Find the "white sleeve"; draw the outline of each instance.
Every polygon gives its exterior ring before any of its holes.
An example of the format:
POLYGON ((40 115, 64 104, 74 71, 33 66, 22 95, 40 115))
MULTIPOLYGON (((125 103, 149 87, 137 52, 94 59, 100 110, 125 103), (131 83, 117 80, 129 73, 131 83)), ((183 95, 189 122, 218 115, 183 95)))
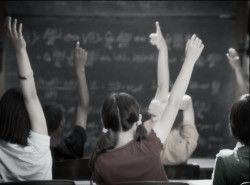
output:
POLYGON ((30 131, 30 136, 28 139, 28 143, 29 147, 33 148, 32 156, 30 156, 31 160, 30 162, 32 162, 31 166, 33 173, 33 174, 31 177, 31 179, 36 180, 51 180, 52 178, 52 160, 50 148, 50 137, 47 135, 40 134, 32 131, 30 131))
POLYGON ((50 145, 50 137, 47 135, 40 134, 36 132, 32 131, 30 131, 30 135, 28 139, 28 145, 30 146, 39 147, 37 148, 42 147, 48 147, 49 149, 50 145))

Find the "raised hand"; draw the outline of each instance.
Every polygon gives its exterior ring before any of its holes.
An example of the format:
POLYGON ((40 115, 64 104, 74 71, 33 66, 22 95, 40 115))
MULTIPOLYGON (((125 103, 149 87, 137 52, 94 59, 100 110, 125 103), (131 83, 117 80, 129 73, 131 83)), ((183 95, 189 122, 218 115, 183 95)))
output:
POLYGON ((150 42, 151 44, 156 46, 159 49, 157 50, 164 49, 167 47, 167 46, 164 38, 162 34, 160 26, 158 21, 154 24, 156 24, 156 33, 151 33, 149 37, 150 37, 150 42))
POLYGON ((77 41, 75 49, 74 58, 76 70, 84 70, 87 59, 87 52, 83 49, 80 47, 80 43, 81 42, 77 41))
POLYGON ((239 55, 238 54, 235 49, 231 48, 228 50, 228 53, 226 53, 227 58, 228 58, 229 63, 234 70, 236 69, 240 69, 241 68, 239 55))
POLYGON ((185 54, 185 60, 195 63, 198 59, 200 55, 204 48, 204 46, 201 40, 194 34, 187 42, 185 52, 186 56, 185 54))
POLYGON ((22 23, 19 23, 18 29, 17 26, 17 19, 14 19, 13 23, 12 24, 11 17, 7 17, 7 34, 10 38, 16 50, 21 50, 26 48, 26 43, 23 37, 22 30, 22 23))

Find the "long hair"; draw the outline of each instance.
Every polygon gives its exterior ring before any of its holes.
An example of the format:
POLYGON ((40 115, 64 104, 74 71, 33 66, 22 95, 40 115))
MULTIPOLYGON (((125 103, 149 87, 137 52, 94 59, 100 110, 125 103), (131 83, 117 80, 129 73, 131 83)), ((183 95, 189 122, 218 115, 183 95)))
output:
MULTIPOLYGON (((108 129, 107 133, 102 134, 98 141, 96 146, 92 154, 89 164, 92 172, 94 173, 94 168, 95 162, 97 158, 100 154, 105 152, 108 150, 113 149, 117 145, 118 139, 118 131, 127 131, 137 122, 139 118, 140 109, 138 103, 134 97, 126 93, 113 93, 105 99, 102 109, 101 113, 102 119, 103 124, 106 129, 108 129)), ((137 141, 145 138, 147 133, 145 128, 142 124, 137 126, 136 133, 134 137, 137 141)))
POLYGON ((5 141, 8 142, 25 146, 27 146, 27 139, 29 136, 30 131, 31 127, 28 113, 25 106, 23 94, 19 88, 12 88, 5 92, 0 101, 0 139, 5 141))
POLYGON ((230 129, 234 137, 242 143, 246 145, 249 145, 249 94, 245 94, 247 95, 240 96, 242 97, 232 105, 230 115, 230 129))

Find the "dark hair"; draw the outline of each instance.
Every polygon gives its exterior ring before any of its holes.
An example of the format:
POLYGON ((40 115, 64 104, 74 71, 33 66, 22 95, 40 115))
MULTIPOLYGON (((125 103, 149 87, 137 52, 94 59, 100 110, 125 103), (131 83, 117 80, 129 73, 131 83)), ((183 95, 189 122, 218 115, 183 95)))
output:
POLYGON ((246 145, 249 145, 249 94, 245 95, 244 95, 237 101, 232 105, 230 115, 230 129, 234 137, 242 143, 246 145))
POLYGON ((43 105, 43 109, 46 120, 48 130, 48 134, 50 135, 59 128, 60 125, 63 119, 63 112, 62 107, 58 104, 54 103, 51 103, 43 105))
MULTIPOLYGON (((116 132, 123 131, 127 131, 138 121, 139 117, 140 108, 138 103, 134 97, 126 93, 113 93, 105 99, 102 109, 101 113, 103 125, 107 130, 108 128, 108 132, 102 135, 99 139, 90 159, 90 167, 93 173, 94 171, 94 167, 95 161, 99 154, 103 153, 110 149, 112 149, 116 146, 118 138, 118 133, 116 132)), ((146 128, 142 125, 137 126, 136 133, 134 137, 138 141, 145 138, 147 133, 146 128)))
POLYGON ((28 113, 25 106, 23 94, 19 88, 11 88, 5 92, 0 101, 0 139, 1 139, 8 142, 25 146, 28 146, 27 139, 29 136, 30 131, 31 127, 28 113))

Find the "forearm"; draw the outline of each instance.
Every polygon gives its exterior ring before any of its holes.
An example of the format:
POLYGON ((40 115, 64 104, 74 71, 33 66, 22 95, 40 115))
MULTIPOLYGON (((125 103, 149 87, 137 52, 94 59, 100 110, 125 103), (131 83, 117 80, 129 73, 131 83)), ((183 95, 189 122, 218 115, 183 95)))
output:
POLYGON ((86 107, 87 108, 89 104, 89 94, 87 84, 85 72, 85 68, 81 69, 77 69, 76 71, 78 84, 78 91, 80 100, 79 102, 79 106, 84 107, 86 107))
POLYGON ((33 72, 30 63, 29 58, 27 53, 26 48, 21 50, 16 50, 16 54, 17 60, 19 77, 22 78, 22 77, 27 79, 21 79, 20 81, 23 94, 24 97, 26 101, 28 101, 32 99, 37 98, 37 94, 34 80, 33 76, 33 72))
POLYGON ((77 112, 76 125, 78 125, 86 129, 87 117, 88 111, 89 99, 89 95, 86 78, 85 71, 85 69, 80 69, 82 70, 77 70, 76 74, 77 74, 78 85, 78 89, 79 97, 80 100, 77 107, 77 112))
POLYGON ((170 97, 169 98, 169 102, 171 105, 179 108, 180 105, 183 97, 186 91, 190 80, 194 65, 194 62, 192 61, 185 60, 182 67, 180 72, 177 78, 171 91, 170 97))
POLYGON ((191 100, 188 105, 187 109, 183 110, 183 125, 189 125, 187 124, 194 126, 195 128, 195 119, 193 105, 191 100))
POLYGON ((158 87, 156 95, 156 99, 160 100, 158 101, 163 101, 167 100, 168 96, 169 88, 169 74, 168 57, 168 52, 166 44, 165 46, 160 49, 159 51, 158 58, 157 75, 157 81, 158 87))
POLYGON ((242 70, 240 68, 236 68, 234 71, 236 76, 236 80, 239 90, 240 95, 242 95, 248 93, 247 86, 246 82, 245 82, 242 70))

